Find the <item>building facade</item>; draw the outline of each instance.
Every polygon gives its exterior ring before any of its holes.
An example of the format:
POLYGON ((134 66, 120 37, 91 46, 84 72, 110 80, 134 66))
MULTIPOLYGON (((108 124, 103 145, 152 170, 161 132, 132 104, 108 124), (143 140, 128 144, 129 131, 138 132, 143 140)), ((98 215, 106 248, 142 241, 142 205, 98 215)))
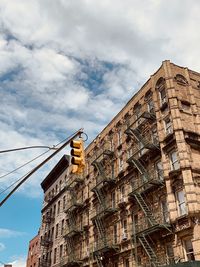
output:
MULTIPOLYGON (((28 255, 27 258, 26 267, 38 267, 38 261, 40 245, 39 242, 40 238, 39 240, 39 234, 35 236, 29 243, 28 255)), ((7 265, 5 266, 9 266, 11 265, 7 265)))
POLYGON ((200 262, 200 141, 200 74, 183 67, 178 66, 168 61, 164 61, 160 67, 126 105, 91 143, 86 149, 86 164, 85 173, 80 176, 75 175, 70 172, 69 160, 65 155, 41 184, 44 191, 44 206, 42 211, 41 244, 40 267, 55 266, 96 266, 100 267, 169 266, 199 266, 200 262))

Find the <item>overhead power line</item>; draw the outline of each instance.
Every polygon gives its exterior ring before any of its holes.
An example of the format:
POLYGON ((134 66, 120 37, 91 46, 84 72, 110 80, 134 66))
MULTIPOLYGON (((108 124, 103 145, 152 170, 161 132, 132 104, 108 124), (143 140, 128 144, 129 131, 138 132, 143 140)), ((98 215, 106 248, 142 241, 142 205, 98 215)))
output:
MULTIPOLYGON (((29 164, 43 155, 47 153, 51 150, 55 150, 57 149, 56 147, 62 143, 67 140, 66 138, 64 139, 55 145, 51 146, 53 147, 45 146, 32 146, 17 148, 6 150, 4 150, 0 151, 0 153, 4 153, 9 152, 21 150, 35 148, 48 148, 48 150, 36 157, 25 163, 21 165, 15 169, 7 173, 2 175, 1 177, 0 175, 0 179, 3 178, 4 178, 9 175, 15 172, 20 169, 29 164)), ((87 136, 85 133, 84 134, 87 136)))
MULTIPOLYGON (((79 129, 78 131, 73 134, 69 137, 64 140, 66 140, 63 145, 62 145, 54 152, 48 157, 34 168, 22 179, 20 179, 20 181, 11 191, 0 203, 0 207, 4 204, 9 197, 23 184, 29 177, 45 164, 53 157, 62 150, 65 146, 69 144, 72 139, 76 137, 81 135, 83 133, 83 129, 79 129)), ((60 143, 58 145, 62 143, 60 141, 60 143)))
POLYGON ((46 151, 37 156, 29 161, 20 166, 13 170, 1 176, 0 175, 0 179, 1 179, 13 173, 27 165, 39 158, 44 155, 50 151, 50 149, 46 151))
POLYGON ((55 149, 55 146, 51 147, 47 146, 41 146, 37 145, 39 146, 29 146, 25 147, 15 148, 6 150, 2 150, 1 149, 0 154, 2 153, 6 153, 11 152, 24 150, 38 148, 49 148, 47 149, 51 150, 55 149))

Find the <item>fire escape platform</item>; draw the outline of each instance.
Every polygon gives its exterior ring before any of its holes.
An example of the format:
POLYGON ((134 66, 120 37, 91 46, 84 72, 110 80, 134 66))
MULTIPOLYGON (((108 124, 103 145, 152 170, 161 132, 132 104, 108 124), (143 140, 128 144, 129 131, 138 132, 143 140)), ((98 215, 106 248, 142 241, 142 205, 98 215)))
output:
POLYGON ((94 191, 104 187, 108 185, 114 185, 116 181, 115 178, 103 177, 101 176, 100 180, 99 178, 100 181, 96 183, 96 184, 91 190, 92 192, 96 192, 94 191))
POLYGON ((96 248, 93 253, 94 255, 99 253, 103 254, 110 253, 114 253, 118 252, 120 248, 119 245, 110 245, 104 244, 106 245, 99 248, 96 248))
POLYGON ((149 180, 141 185, 141 186, 133 188, 133 190, 128 194, 130 197, 134 197, 135 193, 147 193, 147 192, 163 186, 165 185, 164 181, 163 181, 156 179, 151 179, 149 180))
POLYGON ((63 237, 68 238, 75 237, 73 236, 81 235, 83 231, 81 230, 75 229, 73 230, 72 230, 64 234, 63 233, 63 237))
POLYGON ((147 228, 143 230, 137 232, 136 235, 137 236, 139 237, 141 235, 145 235, 145 236, 156 232, 161 230, 165 230, 163 229, 170 231, 171 225, 167 223, 159 224, 159 223, 157 224, 153 224, 155 225, 150 226, 147 228))
POLYGON ((111 208, 106 208, 103 210, 96 213, 96 215, 95 215, 90 219, 93 221, 97 219, 103 219, 107 217, 112 215, 118 211, 118 208, 114 208, 110 207, 111 208))
POLYGON ((83 207, 84 206, 83 203, 76 203, 72 204, 69 208, 68 206, 64 211, 66 213, 70 211, 71 212, 72 212, 78 209, 83 207))
POLYGON ((161 266, 163 267, 199 267, 200 265, 200 261, 189 261, 187 262, 180 262, 172 264, 164 265, 161 266))
POLYGON ((72 267, 81 266, 82 265, 82 261, 80 260, 74 260, 76 259, 72 260, 60 265, 62 267, 72 267))

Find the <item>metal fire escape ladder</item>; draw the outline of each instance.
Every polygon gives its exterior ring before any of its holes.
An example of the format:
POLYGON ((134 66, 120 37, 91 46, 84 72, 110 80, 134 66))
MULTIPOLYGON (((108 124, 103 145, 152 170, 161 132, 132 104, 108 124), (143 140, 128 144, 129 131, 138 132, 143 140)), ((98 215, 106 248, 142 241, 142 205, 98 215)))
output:
POLYGON ((140 193, 134 193, 135 198, 141 208, 146 216, 151 226, 152 226, 157 224, 155 220, 151 211, 145 201, 140 193))
POLYGON ((154 149, 155 148, 159 149, 159 147, 160 146, 156 145, 148 140, 142 135, 141 131, 137 128, 133 129, 130 129, 132 133, 137 140, 139 142, 143 144, 144 148, 150 149, 154 149))
POLYGON ((102 191, 102 189, 95 188, 93 191, 96 193, 98 200, 100 204, 104 209, 105 207, 105 199, 104 195, 102 191))
MULTIPOLYGON (((105 235, 105 230, 102 219, 100 217, 98 213, 95 219, 95 223, 102 240, 103 240, 104 243, 105 235)), ((96 189, 94 190, 97 196, 99 202, 102 208, 102 210, 103 212, 106 207, 105 204, 105 198, 103 194, 101 189, 96 189)))
MULTIPOLYGON (((42 246, 41 255, 42 253, 42 262, 40 264, 41 267, 45 266, 47 267, 48 263, 47 253, 48 251, 48 246, 44 244, 40 246, 42 246)), ((46 219, 44 230, 45 233, 48 233, 50 228, 50 224, 51 216, 50 209, 49 209, 46 211, 45 218, 46 216, 45 221, 46 219)), ((44 239, 44 236, 43 237, 44 239)))
POLYGON ((96 220, 95 218, 95 223, 99 234, 101 238, 102 239, 104 244, 106 243, 105 231, 105 227, 104 227, 102 219, 97 216, 96 220))
POLYGON ((146 235, 140 235, 138 238, 142 246, 150 259, 150 260, 153 265, 153 266, 157 266, 158 264, 157 256, 156 255, 153 249, 145 236, 146 235))
POLYGON ((98 170, 99 176, 103 178, 104 179, 106 179, 106 175, 105 174, 103 165, 101 161, 99 162, 97 162, 96 159, 93 163, 93 164, 96 168, 98 170))
POLYGON ((144 175, 148 180, 148 174, 145 168, 142 163, 138 160, 132 157, 130 160, 132 164, 136 167, 141 175, 144 175))

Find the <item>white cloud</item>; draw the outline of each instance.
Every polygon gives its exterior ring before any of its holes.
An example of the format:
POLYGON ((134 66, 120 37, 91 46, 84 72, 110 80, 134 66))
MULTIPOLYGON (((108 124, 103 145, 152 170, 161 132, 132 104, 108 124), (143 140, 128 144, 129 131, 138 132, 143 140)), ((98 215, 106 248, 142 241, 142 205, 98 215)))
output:
MULTIPOLYGON (((12 258, 14 259, 10 262, 6 264, 10 264, 14 267, 26 267, 26 258, 22 256, 18 256, 18 257, 13 256, 12 258)), ((4 265, 1 265, 1 262, 0 265, 0 267, 4 267, 4 265)))
POLYGON ((0 252, 4 250, 6 248, 4 244, 2 243, 0 243, 0 252))
MULTIPOLYGON (((52 145, 69 135, 80 127, 84 127, 91 140, 112 118, 151 74, 160 66, 161 61, 168 58, 175 62, 196 70, 200 69, 200 63, 196 59, 200 55, 199 48, 200 35, 197 27, 200 22, 199 12, 200 4, 198 0, 193 3, 189 0, 167 1, 153 0, 149 1, 129 0, 125 1, 116 0, 114 4, 111 0, 96 1, 92 0, 67 1, 61 0, 56 1, 50 0, 32 0, 28 1, 22 0, 2 0, 0 4, 0 23, 2 30, 0 37, 0 96, 2 100, 0 108, 0 148, 7 148, 38 144, 52 145)), ((34 157, 42 151, 31 151, 0 156, 0 164, 6 169, 11 170, 34 157)), ((35 176, 19 191, 24 194, 31 191, 30 196, 38 196, 38 187, 48 170, 58 160, 58 156, 54 161, 35 176)), ((4 188, 7 183, 16 179, 16 175, 0 181, 0 187, 4 188)), ((19 177, 35 165, 34 164, 18 173, 19 177)), ((5 173, 1 168, 0 173, 5 173)))
POLYGON ((1 228, 0 229, 0 238, 10 238, 17 237, 21 236, 25 234, 24 232, 21 232, 9 229, 1 228))

